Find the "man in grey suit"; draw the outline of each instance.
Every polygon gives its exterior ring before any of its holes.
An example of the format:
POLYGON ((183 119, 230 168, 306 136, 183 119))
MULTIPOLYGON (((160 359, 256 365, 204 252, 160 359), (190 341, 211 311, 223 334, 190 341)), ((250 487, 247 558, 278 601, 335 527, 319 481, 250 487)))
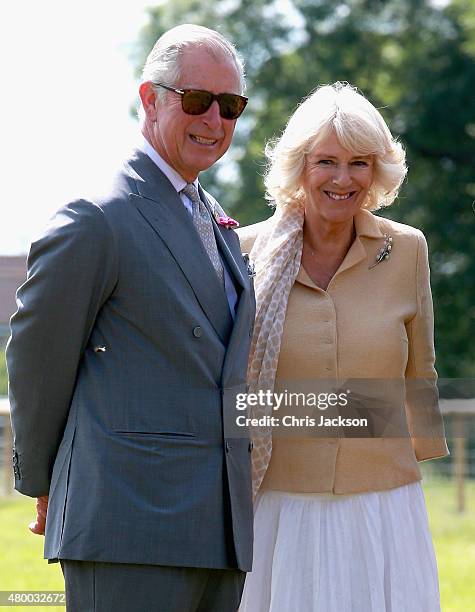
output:
POLYGON ((245 574, 252 562, 252 514, 249 439, 228 437, 225 422, 235 407, 235 395, 244 391, 250 332, 254 316, 254 297, 232 221, 198 183, 198 174, 216 162, 229 148, 236 122, 245 105, 242 64, 231 44, 215 31, 184 24, 162 35, 147 59, 140 88, 143 143, 124 164, 106 195, 74 201, 58 211, 41 237, 32 244, 28 264, 28 278, 17 294, 18 310, 11 322, 12 333, 7 352, 14 437, 14 470, 17 490, 38 499, 38 517, 32 530, 42 534, 46 518, 45 559, 61 561, 65 579, 68 609, 76 611, 234 611, 238 608, 245 574))

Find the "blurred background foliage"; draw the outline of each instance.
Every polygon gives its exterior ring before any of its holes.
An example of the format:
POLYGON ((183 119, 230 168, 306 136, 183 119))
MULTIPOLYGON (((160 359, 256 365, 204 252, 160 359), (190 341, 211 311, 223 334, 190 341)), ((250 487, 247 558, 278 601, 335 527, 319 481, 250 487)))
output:
POLYGON ((380 109, 395 135, 399 137, 407 149, 409 173, 396 204, 381 214, 421 228, 427 236, 430 252, 436 323, 436 336, 439 374, 443 377, 475 377, 475 267, 473 261, 475 242, 473 203, 475 199, 475 108, 473 90, 475 79, 475 2, 471 0, 351 0, 344 2, 332 0, 224 0, 211 4, 193 0, 171 0, 149 9, 149 21, 140 34, 134 59, 138 73, 157 36, 179 23, 198 23, 218 30, 235 43, 246 63, 249 104, 238 124, 233 145, 225 160, 202 176, 203 183, 243 225, 267 218, 271 213, 264 198, 262 176, 265 166, 264 143, 279 135, 299 101, 319 84, 347 81, 356 86, 380 109))

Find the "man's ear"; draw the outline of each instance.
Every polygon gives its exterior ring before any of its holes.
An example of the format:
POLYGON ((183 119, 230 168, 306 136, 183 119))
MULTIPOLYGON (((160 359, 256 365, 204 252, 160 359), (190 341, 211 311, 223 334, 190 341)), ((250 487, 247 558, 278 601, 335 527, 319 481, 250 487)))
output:
POLYGON ((145 114, 147 119, 152 122, 156 122, 157 118, 157 112, 156 105, 157 95, 153 88, 151 81, 142 82, 139 88, 139 93, 145 114))

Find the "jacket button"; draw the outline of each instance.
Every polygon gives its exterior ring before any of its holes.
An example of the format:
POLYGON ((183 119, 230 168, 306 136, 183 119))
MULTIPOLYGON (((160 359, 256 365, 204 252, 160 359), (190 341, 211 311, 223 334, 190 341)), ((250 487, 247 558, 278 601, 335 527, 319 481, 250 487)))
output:
POLYGON ((193 329, 193 333, 194 337, 199 338, 202 336, 202 328, 199 326, 197 326, 193 329))

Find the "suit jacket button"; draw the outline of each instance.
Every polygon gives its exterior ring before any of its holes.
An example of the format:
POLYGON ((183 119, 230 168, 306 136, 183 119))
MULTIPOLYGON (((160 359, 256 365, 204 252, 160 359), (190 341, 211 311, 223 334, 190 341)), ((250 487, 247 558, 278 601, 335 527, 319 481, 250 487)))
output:
POLYGON ((199 338, 202 336, 202 328, 199 326, 197 326, 193 329, 193 333, 194 337, 199 338))

